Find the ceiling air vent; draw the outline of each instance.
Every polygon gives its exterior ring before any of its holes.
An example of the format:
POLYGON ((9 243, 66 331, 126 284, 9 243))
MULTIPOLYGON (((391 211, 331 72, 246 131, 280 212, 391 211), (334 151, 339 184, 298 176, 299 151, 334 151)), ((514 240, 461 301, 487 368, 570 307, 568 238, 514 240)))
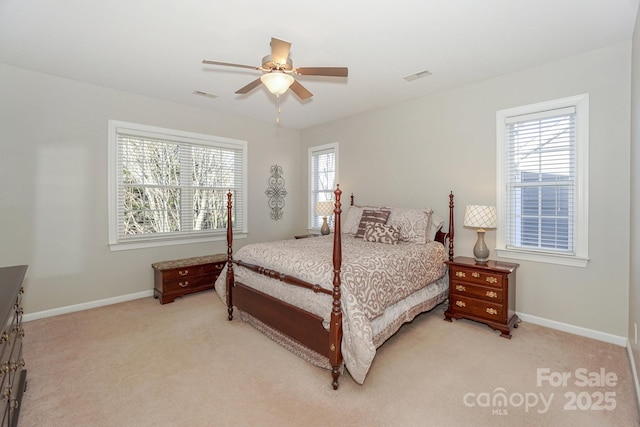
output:
POLYGON ((211 98, 216 98, 217 96, 217 95, 205 92, 198 90, 194 90, 193 94, 194 94, 211 98))
POLYGON ((409 82, 414 80, 432 75, 432 73, 428 70, 423 70, 418 72, 404 77, 405 80, 409 82))

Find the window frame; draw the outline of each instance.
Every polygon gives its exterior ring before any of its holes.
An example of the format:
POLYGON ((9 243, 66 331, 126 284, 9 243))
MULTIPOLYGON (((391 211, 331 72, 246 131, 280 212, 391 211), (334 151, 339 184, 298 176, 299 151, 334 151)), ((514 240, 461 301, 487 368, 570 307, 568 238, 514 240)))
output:
POLYGON ((496 150, 497 156, 496 187, 498 224, 496 232, 496 252, 499 257, 579 267, 586 267, 589 261, 588 248, 588 224, 589 152, 589 94, 580 95, 496 111, 496 127, 497 139, 496 150), (574 217, 575 227, 574 246, 575 254, 561 254, 540 249, 528 249, 508 247, 507 242, 507 224, 509 219, 507 209, 508 162, 507 155, 507 119, 512 117, 560 109, 568 107, 575 107, 575 176, 576 184, 574 194, 574 217))
MULTIPOLYGON (((308 150, 308 175, 309 187, 307 209, 308 207, 308 213, 307 217, 308 223, 308 230, 319 231, 322 224, 321 220, 319 225, 314 225, 315 210, 314 203, 315 198, 314 197, 315 190, 313 186, 314 182, 314 177, 313 160, 315 156, 324 152, 332 150, 334 155, 334 184, 331 192, 333 200, 333 192, 338 181, 339 159, 339 145, 337 141, 332 143, 325 144, 318 146, 310 147, 308 150)), ((331 229, 333 230, 333 218, 329 219, 328 220, 331 229)))
POLYGON ((178 143, 184 146, 209 146, 215 148, 240 150, 242 158, 241 177, 242 183, 237 187, 244 196, 242 201, 238 204, 234 199, 234 206, 240 209, 238 216, 243 219, 239 225, 234 224, 234 238, 246 238, 248 231, 248 195, 247 191, 248 173, 247 161, 248 155, 248 145, 246 141, 210 135, 113 120, 108 120, 108 244, 111 251, 137 249, 164 246, 226 240, 226 229, 214 231, 190 230, 173 233, 146 234, 135 238, 124 238, 119 233, 118 222, 122 219, 121 212, 124 208, 118 199, 118 193, 123 184, 122 175, 118 169, 119 163, 119 147, 118 138, 119 134, 135 135, 166 141, 172 144, 178 143))

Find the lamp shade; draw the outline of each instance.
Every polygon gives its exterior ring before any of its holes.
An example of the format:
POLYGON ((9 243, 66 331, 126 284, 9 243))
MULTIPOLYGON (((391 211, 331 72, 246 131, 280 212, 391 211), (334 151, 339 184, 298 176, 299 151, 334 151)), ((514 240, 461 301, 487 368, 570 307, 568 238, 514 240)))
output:
POLYGON ((495 206, 473 205, 468 205, 465 210, 464 222, 464 226, 469 227, 483 229, 494 229, 497 225, 497 215, 495 206))
POLYGON ((295 80, 291 75, 284 73, 280 71, 274 71, 261 75, 260 79, 265 85, 270 92, 277 96, 279 96, 286 92, 295 80))
POLYGON ((315 215, 318 216, 325 217, 330 216, 333 214, 334 204, 332 201, 320 201, 316 203, 315 210, 315 215))

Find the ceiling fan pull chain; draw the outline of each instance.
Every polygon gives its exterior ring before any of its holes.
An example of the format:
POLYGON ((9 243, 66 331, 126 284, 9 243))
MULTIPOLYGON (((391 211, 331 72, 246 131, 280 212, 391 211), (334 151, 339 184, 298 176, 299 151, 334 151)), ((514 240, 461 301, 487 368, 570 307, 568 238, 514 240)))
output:
POLYGON ((280 117, 281 109, 280 104, 279 95, 276 96, 277 106, 277 110, 276 123, 279 124, 280 122, 280 117))

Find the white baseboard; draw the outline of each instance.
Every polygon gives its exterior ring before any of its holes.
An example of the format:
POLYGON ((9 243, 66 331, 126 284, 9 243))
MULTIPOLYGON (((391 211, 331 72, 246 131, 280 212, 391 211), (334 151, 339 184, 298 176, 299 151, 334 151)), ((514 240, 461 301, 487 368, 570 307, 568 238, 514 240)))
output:
POLYGON ((577 335, 582 336, 625 347, 627 346, 627 338, 585 328, 581 327, 534 316, 522 313, 517 313, 517 316, 523 321, 543 326, 577 335))
POLYGON ((84 303, 75 305, 58 308, 24 315, 23 320, 25 322, 59 315, 69 313, 95 308, 137 299, 153 296, 153 290, 149 290, 136 293, 84 303))
POLYGON ((640 383, 638 377, 638 373, 631 346, 630 340, 627 340, 627 344, 626 346, 630 365, 631 365, 633 379, 635 387, 637 402, 638 400, 638 406, 640 409, 640 383))

